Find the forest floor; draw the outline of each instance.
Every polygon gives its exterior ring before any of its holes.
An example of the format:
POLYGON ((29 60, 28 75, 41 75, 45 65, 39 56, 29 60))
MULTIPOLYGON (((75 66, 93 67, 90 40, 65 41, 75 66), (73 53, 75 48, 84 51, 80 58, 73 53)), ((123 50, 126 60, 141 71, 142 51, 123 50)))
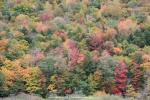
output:
POLYGON ((23 93, 21 93, 19 94, 14 96, 10 96, 5 98, 0 98, 0 100, 45 100, 37 96, 27 94, 23 93))

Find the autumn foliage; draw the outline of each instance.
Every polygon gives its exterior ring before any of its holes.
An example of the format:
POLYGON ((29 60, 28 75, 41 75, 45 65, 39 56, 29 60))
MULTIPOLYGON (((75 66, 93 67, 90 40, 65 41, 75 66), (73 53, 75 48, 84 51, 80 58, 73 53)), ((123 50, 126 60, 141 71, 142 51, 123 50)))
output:
POLYGON ((22 92, 33 95, 32 94, 40 96, 44 98, 50 98, 54 96, 67 96, 73 97, 74 95, 78 97, 83 96, 103 96, 107 98, 117 98, 114 100, 130 99, 150 100, 147 99, 150 88, 150 43, 150 9, 148 0, 0 0, 0 98, 18 94, 22 92))
POLYGON ((116 94, 123 95, 124 94, 127 82, 127 72, 128 72, 126 64, 124 62, 120 62, 116 67, 115 70, 114 75, 116 83, 116 85, 113 89, 113 92, 116 94))

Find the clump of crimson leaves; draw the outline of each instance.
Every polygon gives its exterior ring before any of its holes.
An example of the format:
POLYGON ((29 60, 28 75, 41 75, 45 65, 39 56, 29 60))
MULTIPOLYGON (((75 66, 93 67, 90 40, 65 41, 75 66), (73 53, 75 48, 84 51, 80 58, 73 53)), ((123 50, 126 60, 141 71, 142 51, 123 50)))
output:
POLYGON ((119 62, 119 63, 115 68, 114 74, 115 82, 116 82, 114 88, 113 89, 113 93, 116 94, 120 95, 124 95, 125 89, 127 82, 127 74, 128 70, 126 64, 123 62, 119 62))

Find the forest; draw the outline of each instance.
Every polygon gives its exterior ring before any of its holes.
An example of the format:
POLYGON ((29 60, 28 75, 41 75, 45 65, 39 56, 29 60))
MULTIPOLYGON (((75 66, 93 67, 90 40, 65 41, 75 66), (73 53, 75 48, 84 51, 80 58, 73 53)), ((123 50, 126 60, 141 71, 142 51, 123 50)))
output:
POLYGON ((29 95, 33 94, 44 99, 51 97, 94 97, 105 98, 97 100, 150 100, 150 0, 0 0, 0 98, 8 97, 12 95, 16 95, 20 93, 24 93, 29 95))

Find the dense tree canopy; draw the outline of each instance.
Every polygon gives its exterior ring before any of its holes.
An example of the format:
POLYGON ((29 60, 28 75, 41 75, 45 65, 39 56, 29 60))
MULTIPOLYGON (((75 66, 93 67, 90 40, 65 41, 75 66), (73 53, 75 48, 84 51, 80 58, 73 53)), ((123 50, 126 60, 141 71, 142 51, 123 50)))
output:
POLYGON ((140 100, 149 100, 150 94, 148 94, 150 90, 150 22, 150 9, 148 0, 1 0, 0 3, 0 98, 21 92, 32 94, 36 94, 45 98, 46 98, 52 95, 63 96, 70 96, 74 95, 83 96, 81 95, 90 96, 108 96, 109 99, 112 97, 108 95, 118 95, 123 97, 121 98, 130 98, 135 99, 140 98, 140 100))

